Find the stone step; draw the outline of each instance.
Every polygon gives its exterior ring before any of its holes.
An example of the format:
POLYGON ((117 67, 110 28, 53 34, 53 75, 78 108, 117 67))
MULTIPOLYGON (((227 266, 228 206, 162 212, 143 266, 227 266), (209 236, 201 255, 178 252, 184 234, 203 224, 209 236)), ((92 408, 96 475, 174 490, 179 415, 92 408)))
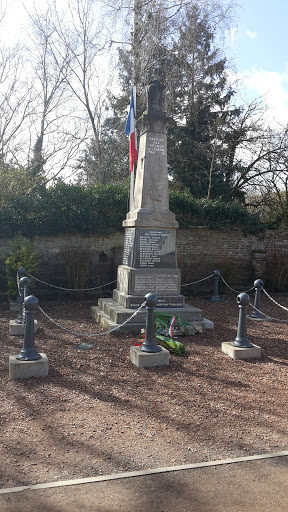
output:
MULTIPOLYGON (((96 306, 91 306, 90 311, 92 316, 101 327, 106 331, 111 331, 115 328, 122 324, 115 323, 115 322, 96 306)), ((145 322, 128 322, 125 326, 118 328, 115 333, 119 332, 124 333, 138 333, 140 337, 141 329, 145 327, 145 322)))
MULTIPOLYGON (((136 309, 131 309, 125 308, 117 303, 112 299, 108 299, 104 298, 98 300, 98 308, 107 316, 113 321, 117 324, 121 324, 128 319, 135 313, 136 309)), ((139 311, 135 317, 131 319, 131 322, 136 323, 142 323, 146 321, 146 307, 139 311)))
MULTIPOLYGON (((99 299, 98 306, 92 306, 90 311, 94 319, 106 330, 110 331, 117 326, 122 326, 115 332, 137 332, 140 334, 141 329, 146 327, 146 307, 142 310, 128 322, 123 327, 122 324, 132 316, 135 310, 131 309, 126 309, 121 306, 111 299, 103 298, 105 299, 99 299)), ((171 309, 167 308, 159 308, 158 311, 174 315, 178 315, 195 326, 202 328, 204 330, 207 326, 207 321, 203 316, 203 311, 185 304, 183 308, 175 308, 171 309)))

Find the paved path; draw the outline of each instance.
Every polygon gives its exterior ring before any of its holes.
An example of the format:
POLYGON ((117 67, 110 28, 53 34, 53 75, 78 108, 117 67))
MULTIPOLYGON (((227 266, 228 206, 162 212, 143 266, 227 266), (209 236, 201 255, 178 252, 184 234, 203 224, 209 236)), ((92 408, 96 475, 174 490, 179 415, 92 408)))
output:
POLYGON ((288 512, 288 456, 249 461, 169 472, 82 484, 42 489, 30 489, 12 493, 0 494, 0 512, 89 512, 239 512, 288 512))

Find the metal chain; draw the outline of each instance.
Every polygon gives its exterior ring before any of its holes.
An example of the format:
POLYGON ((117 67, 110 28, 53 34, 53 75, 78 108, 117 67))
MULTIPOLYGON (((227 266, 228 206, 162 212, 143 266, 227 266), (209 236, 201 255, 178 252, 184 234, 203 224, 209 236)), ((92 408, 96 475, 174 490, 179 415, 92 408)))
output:
POLYGON ((104 284, 97 287, 81 289, 68 288, 62 287, 57 286, 43 281, 28 273, 27 274, 28 276, 37 281, 48 286, 58 289, 68 291, 78 291, 76 292, 85 291, 90 291, 99 289, 114 283, 117 281, 115 280, 104 284))
MULTIPOLYGON (((265 318, 263 318, 263 321, 269 321, 267 322, 273 321, 281 323, 288 323, 288 320, 282 319, 281 319, 267 315, 262 311, 257 308, 253 305, 252 305, 250 301, 250 306, 259 313, 265 316, 265 318)), ((263 287, 262 289, 271 300, 277 305, 287 310, 288 309, 284 307, 277 303, 273 298, 269 296, 267 292, 266 292, 263 287)))
MULTIPOLYGON (((239 293, 243 293, 243 291, 238 291, 229 286, 228 284, 223 277, 221 273, 220 272, 220 276, 225 285, 232 291, 239 294, 239 293)), ((252 287, 246 291, 244 293, 246 293, 247 293, 255 288, 253 287, 255 286, 252 287)))
POLYGON ((265 316, 265 318, 263 318, 263 321, 269 321, 273 319, 273 320, 277 320, 267 315, 262 311, 255 307, 251 302, 251 300, 249 304, 249 305, 252 309, 265 316))
POLYGON ((23 298, 22 313, 22 325, 25 325, 25 307, 24 303, 25 299, 27 296, 27 286, 28 285, 24 284, 23 294, 23 298))
POLYGON ((190 285, 192 285, 202 282, 211 278, 212 276, 213 278, 213 274, 210 275, 205 278, 201 279, 200 280, 189 283, 183 284, 180 286, 182 287, 190 285))
POLYGON ((73 335, 85 337, 95 337, 104 335, 109 334, 119 329, 126 324, 133 318, 136 316, 141 309, 143 307, 147 304, 145 300, 134 313, 125 321, 120 325, 118 325, 109 331, 107 331, 100 333, 87 334, 83 333, 76 332, 64 327, 53 319, 46 313, 44 311, 39 305, 38 307, 39 311, 50 321, 55 325, 61 329, 73 335))
POLYGON ((285 310, 288 311, 288 308, 285 307, 281 305, 274 299, 269 295, 267 291, 263 288, 263 291, 270 300, 276 304, 276 305, 285 310))

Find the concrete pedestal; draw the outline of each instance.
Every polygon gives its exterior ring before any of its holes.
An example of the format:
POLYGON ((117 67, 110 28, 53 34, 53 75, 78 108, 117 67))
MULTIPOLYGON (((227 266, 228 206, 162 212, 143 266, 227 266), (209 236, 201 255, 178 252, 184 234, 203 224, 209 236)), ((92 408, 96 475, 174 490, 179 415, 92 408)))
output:
POLYGON ((169 361, 170 355, 168 350, 161 346, 161 352, 151 353, 145 352, 140 350, 140 347, 132 346, 130 349, 130 359, 132 363, 138 367, 142 368, 147 367, 152 367, 169 365, 169 361))
POLYGON ((40 352, 41 359, 33 361, 25 361, 16 359, 16 355, 9 356, 9 378, 13 380, 30 378, 31 377, 45 377, 48 375, 49 363, 46 354, 40 352))
MULTIPOLYGON (((9 323, 9 335, 15 336, 20 335, 20 336, 24 336, 25 325, 17 323, 17 320, 10 320, 9 323)), ((35 335, 38 331, 38 324, 37 320, 34 320, 34 333, 35 335)))
POLYGON ((237 347, 233 345, 232 346, 232 342, 223 342, 221 346, 223 352, 230 357, 234 359, 244 359, 257 358, 261 358, 262 352, 261 347, 254 345, 250 348, 242 347, 237 347))

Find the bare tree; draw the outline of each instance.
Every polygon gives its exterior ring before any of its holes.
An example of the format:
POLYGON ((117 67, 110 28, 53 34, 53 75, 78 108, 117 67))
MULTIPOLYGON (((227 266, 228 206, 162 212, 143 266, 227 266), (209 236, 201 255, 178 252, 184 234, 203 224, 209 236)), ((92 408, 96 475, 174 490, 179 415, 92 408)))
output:
POLYGON ((75 117, 72 101, 72 96, 67 84, 71 61, 73 57, 67 48, 64 53, 61 44, 55 25, 56 14, 55 5, 48 5, 45 11, 38 10, 34 6, 34 11, 29 13, 31 27, 30 44, 30 63, 34 77, 34 87, 36 98, 33 115, 32 139, 31 154, 29 158, 29 168, 32 176, 42 175, 47 180, 55 179, 75 158, 82 140, 79 127, 75 117))
POLYGON ((91 145, 91 141, 101 163, 101 133, 107 107, 107 94, 108 84, 111 84, 111 70, 109 70, 109 45, 96 11, 97 3, 93 0, 70 0, 68 4, 68 8, 65 14, 65 20, 59 18, 54 27, 58 37, 58 43, 62 57, 69 55, 65 75, 59 67, 65 82, 73 96, 79 122, 85 125, 87 130, 87 140, 91 145))
POLYGON ((25 61, 22 49, 18 44, 12 48, 6 47, 4 43, 0 41, 0 157, 3 162, 11 161, 17 164, 21 159, 21 154, 27 141, 25 130, 31 113, 34 98, 32 85, 25 71, 25 61))

